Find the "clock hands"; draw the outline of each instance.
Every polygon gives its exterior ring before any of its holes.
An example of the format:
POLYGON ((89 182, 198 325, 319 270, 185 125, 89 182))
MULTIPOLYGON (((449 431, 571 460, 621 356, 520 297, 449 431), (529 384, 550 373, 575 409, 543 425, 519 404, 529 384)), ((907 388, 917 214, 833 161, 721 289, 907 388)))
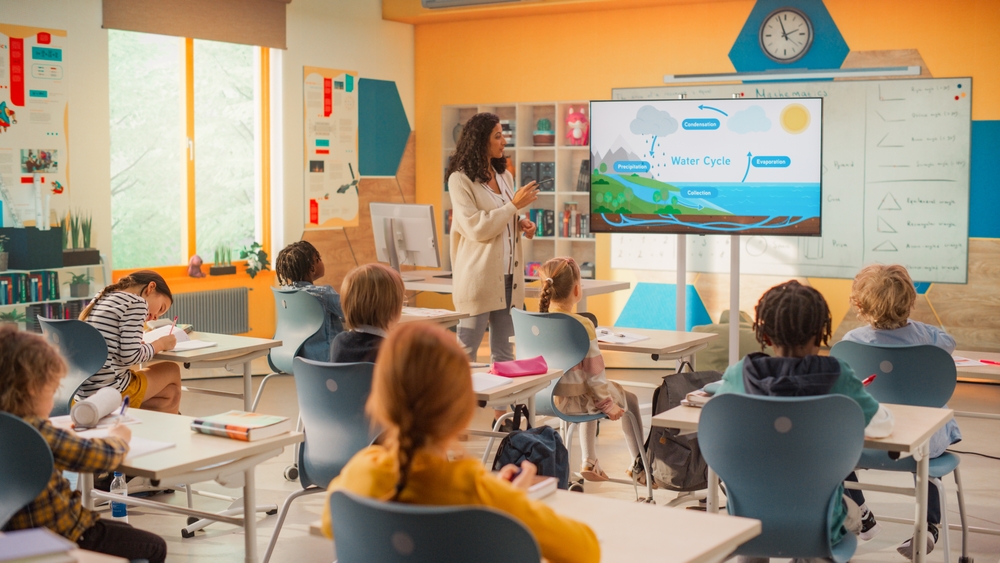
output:
POLYGON ((778 19, 780 27, 781 25, 782 33, 782 37, 787 40, 788 38, 788 34, 785 29, 783 25, 783 23, 779 15, 778 19))

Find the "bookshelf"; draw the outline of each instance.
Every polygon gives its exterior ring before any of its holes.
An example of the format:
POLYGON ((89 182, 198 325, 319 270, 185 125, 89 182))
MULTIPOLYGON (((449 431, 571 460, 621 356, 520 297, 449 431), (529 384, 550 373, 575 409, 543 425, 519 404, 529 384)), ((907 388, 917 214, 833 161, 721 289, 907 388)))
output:
POLYGON ((582 162, 589 159, 589 145, 575 146, 566 143, 566 117, 572 107, 586 107, 589 118, 589 101, 559 101, 550 102, 480 105, 451 105, 442 107, 442 149, 441 176, 444 231, 442 263, 447 270, 451 268, 449 251, 449 223, 451 203, 444 175, 449 159, 455 148, 455 128, 477 113, 492 112, 513 126, 513 147, 509 141, 506 151, 517 187, 527 183, 527 177, 532 171, 531 163, 551 163, 545 171, 538 169, 535 173, 544 178, 551 173, 554 181, 548 191, 541 191, 537 201, 522 213, 525 217, 548 210, 552 212, 551 235, 522 240, 526 270, 533 263, 542 263, 556 256, 572 256, 580 263, 596 261, 596 242, 586 225, 581 225, 581 232, 566 236, 561 219, 568 204, 575 204, 577 214, 589 221, 590 199, 588 166, 583 184, 579 183, 582 162), (554 143, 550 146, 534 145, 533 134, 540 119, 548 119, 555 134, 554 143))
MULTIPOLYGON (((22 309, 26 318, 25 329, 40 333, 40 327, 37 321, 38 316, 53 318, 75 318, 86 304, 94 297, 93 292, 88 290, 88 295, 83 297, 74 297, 70 295, 69 282, 73 273, 84 271, 93 278, 94 270, 98 270, 104 283, 101 287, 107 284, 107 272, 102 259, 102 264, 72 266, 31 270, 8 269, 0 272, 0 287, 5 293, 0 298, 0 313, 8 313, 14 310, 22 309), (33 275, 40 277, 39 284, 34 290, 38 295, 32 294, 31 281, 33 275), (24 297, 14 295, 16 289, 21 290, 20 279, 24 284, 24 297)), ((88 285, 88 289, 93 288, 94 279, 88 285)))

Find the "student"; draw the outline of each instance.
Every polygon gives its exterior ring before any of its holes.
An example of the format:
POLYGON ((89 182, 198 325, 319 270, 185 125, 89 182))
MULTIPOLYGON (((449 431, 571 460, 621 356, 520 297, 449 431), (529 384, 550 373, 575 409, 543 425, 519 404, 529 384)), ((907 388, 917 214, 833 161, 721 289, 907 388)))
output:
POLYGON ((399 274, 393 269, 379 263, 370 263, 353 269, 346 275, 341 288, 343 312, 346 326, 350 329, 337 335, 331 344, 329 361, 338 363, 355 362, 375 362, 379 348, 389 330, 401 319, 404 296, 404 284, 399 274))
MULTIPOLYGON (((827 343, 832 331, 832 319, 826 301, 818 291, 792 280, 773 287, 766 291, 756 306, 753 327, 758 342, 763 346, 772 346, 775 357, 759 352, 751 353, 725 371, 719 393, 738 393, 773 396, 807 396, 839 394, 852 398, 859 404, 864 414, 867 435, 886 436, 891 430, 891 417, 867 391, 850 366, 832 357, 818 355, 820 346, 827 343)), ((849 532, 858 534, 862 526, 859 506, 845 494, 845 501, 837 504, 830 521, 830 544, 836 544, 849 532)))
POLYGON ((168 310, 172 303, 172 295, 165 281, 158 273, 148 270, 140 270, 123 277, 116 283, 105 287, 81 313, 79 319, 88 322, 104 336, 108 349, 108 356, 101 370, 82 384, 77 393, 80 397, 88 397, 103 387, 112 387, 129 398, 131 407, 178 414, 181 395, 180 366, 171 362, 159 362, 139 371, 133 367, 151 360, 156 353, 172 349, 176 344, 176 335, 163 336, 152 343, 144 343, 142 339, 146 321, 157 319, 168 310))
MULTIPOLYGON (((107 438, 83 439, 71 431, 56 428, 48 420, 56 392, 67 369, 63 359, 40 336, 18 330, 10 325, 0 325, 0 410, 20 417, 39 432, 49 445, 55 465, 46 488, 30 503, 15 514, 3 529, 9 531, 43 526, 77 544, 80 548, 134 560, 145 559, 152 563, 163 563, 167 551, 165 541, 155 534, 133 528, 128 524, 100 519, 98 515, 83 506, 81 496, 62 475, 63 471, 86 472, 110 471, 119 466, 127 455, 131 433, 127 426, 112 426, 107 438)), ((14 455, 12 451, 3 455, 14 455)))
MULTIPOLYGON (((956 344, 955 339, 940 328, 909 319, 916 302, 916 293, 914 285, 906 269, 899 265, 875 265, 864 267, 853 280, 851 298, 860 320, 869 325, 849 331, 842 340, 868 344, 913 345, 927 344, 940 347, 950 354, 954 352, 956 344)), ((939 495, 936 487, 929 485, 927 520, 928 529, 926 554, 931 552, 938 538, 941 513, 939 495)), ((930 457, 935 458, 943 454, 948 446, 961 441, 962 435, 954 418, 930 438, 930 457)), ((896 550, 908 558, 912 555, 912 539, 907 539, 896 550)), ((880 528, 876 526, 864 539, 871 539, 880 528)))
MULTIPOLYGON (((414 504, 480 506, 497 509, 522 522, 533 533, 545 558, 554 563, 583 563, 600 561, 600 549, 595 535, 586 525, 557 514, 545 504, 528 498, 525 491, 535 474, 535 466, 528 462, 521 463, 522 473, 511 480, 518 468, 508 464, 496 475, 488 474, 478 459, 452 455, 458 447, 457 438, 468 425, 476 408, 468 357, 452 333, 430 323, 407 323, 394 329, 381 347, 375 367, 371 393, 365 409, 375 425, 386 430, 382 444, 368 447, 354 456, 329 486, 329 493, 342 490, 370 498, 414 504)), ((329 503, 324 501, 323 533, 332 538, 329 503)))
POLYGON ((323 305, 325 313, 323 326, 303 344, 301 356, 316 361, 327 361, 330 356, 330 345, 335 336, 343 331, 343 314, 340 297, 330 285, 314 285, 314 281, 325 275, 325 268, 319 253, 311 243, 303 240, 290 244, 280 251, 275 261, 275 269, 280 285, 293 287, 304 291, 314 296, 323 305))
MULTIPOLYGON (((539 305, 540 312, 565 313, 577 320, 586 328, 590 343, 588 354, 579 364, 566 371, 557 383, 553 392, 555 405, 560 411, 571 415, 604 413, 613 421, 622 419, 622 427, 626 438, 626 444, 633 460, 639 455, 638 446, 644 436, 636 394, 625 391, 619 384, 607 380, 604 362, 596 335, 596 326, 588 319, 572 312, 582 297, 581 275, 579 267, 572 258, 558 257, 548 261, 537 271, 543 285, 539 305), (627 411, 633 413, 639 426, 637 434, 628 419, 622 418, 627 411)), ((583 478, 590 481, 606 481, 610 478, 599 465, 596 448, 597 420, 581 424, 580 435, 583 463, 580 473, 583 478)))

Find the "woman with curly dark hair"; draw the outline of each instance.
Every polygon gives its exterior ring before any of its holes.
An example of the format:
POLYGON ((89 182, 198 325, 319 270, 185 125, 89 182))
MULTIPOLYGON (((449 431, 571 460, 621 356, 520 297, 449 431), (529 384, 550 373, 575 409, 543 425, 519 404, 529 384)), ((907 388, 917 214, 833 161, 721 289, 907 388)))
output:
POLYGON ((520 239, 522 233, 529 238, 534 237, 535 223, 521 218, 520 211, 537 200, 538 185, 533 181, 515 191, 513 176, 506 168, 505 145, 499 117, 491 113, 478 113, 465 124, 446 175, 453 208, 453 223, 450 240, 453 275, 453 300, 457 311, 471 315, 458 324, 458 338, 473 362, 488 325, 490 329, 490 345, 492 362, 513 360, 512 344, 513 326, 509 311, 510 307, 522 307, 524 299, 524 269, 520 239))

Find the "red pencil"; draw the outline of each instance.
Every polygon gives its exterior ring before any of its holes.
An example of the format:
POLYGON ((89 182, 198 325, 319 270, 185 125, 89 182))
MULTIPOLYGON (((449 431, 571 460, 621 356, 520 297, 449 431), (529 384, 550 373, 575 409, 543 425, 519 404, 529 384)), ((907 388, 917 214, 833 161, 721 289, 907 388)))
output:
POLYGON ((863 386, 867 386, 872 383, 875 379, 877 374, 873 374, 863 380, 862 382, 863 386))

